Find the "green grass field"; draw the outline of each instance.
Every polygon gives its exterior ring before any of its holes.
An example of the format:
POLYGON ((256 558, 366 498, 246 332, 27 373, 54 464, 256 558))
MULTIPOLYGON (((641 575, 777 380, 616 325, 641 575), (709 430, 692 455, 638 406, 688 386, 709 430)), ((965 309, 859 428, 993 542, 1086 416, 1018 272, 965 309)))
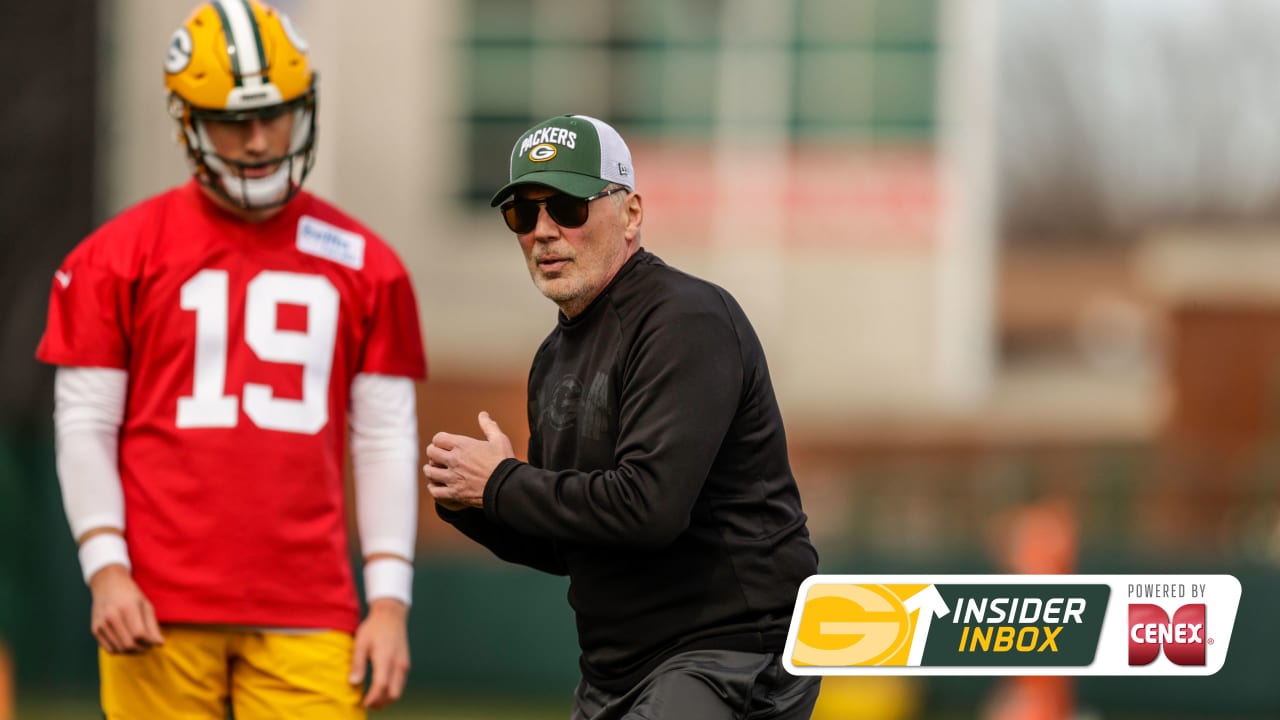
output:
MULTIPOLYGON (((511 699, 492 699, 486 700, 434 697, 409 697, 387 709, 370 713, 370 720, 567 720, 569 713, 569 698, 561 702, 542 700, 525 702, 511 699)), ((91 699, 43 699, 19 700, 17 718, 24 720, 91 720, 102 717, 99 708, 91 699)), ((1180 715, 1129 713, 1117 714, 1083 710, 1076 716, 1082 720, 1205 720, 1206 716, 1199 714, 1180 715)), ((928 713, 929 720, 971 720, 981 716, 977 711, 950 711, 942 714, 928 713)), ((1261 716, 1218 715, 1213 720, 1260 720, 1261 716)))
MULTIPOLYGON (((484 700, 465 700, 453 698, 410 697, 384 710, 370 713, 370 720, 565 720, 568 716, 568 697, 562 704, 543 700, 526 702, 508 699, 484 700)), ((22 720, 90 720, 101 717, 101 710, 91 698, 73 699, 33 698, 26 700, 19 698, 16 717, 22 720)))

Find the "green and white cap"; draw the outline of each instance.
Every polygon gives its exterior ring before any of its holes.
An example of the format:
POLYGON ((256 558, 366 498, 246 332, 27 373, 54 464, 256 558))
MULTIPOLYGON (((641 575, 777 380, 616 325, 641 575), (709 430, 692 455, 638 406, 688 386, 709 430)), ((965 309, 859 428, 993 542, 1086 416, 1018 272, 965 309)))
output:
POLYGON ((516 187, 527 184, 545 185, 572 196, 584 198, 600 192, 611 182, 635 190, 635 174, 629 149, 616 130, 601 120, 583 115, 564 115, 545 120, 523 133, 513 148, 510 160, 510 181, 492 197, 491 206, 496 206, 512 194, 516 187))

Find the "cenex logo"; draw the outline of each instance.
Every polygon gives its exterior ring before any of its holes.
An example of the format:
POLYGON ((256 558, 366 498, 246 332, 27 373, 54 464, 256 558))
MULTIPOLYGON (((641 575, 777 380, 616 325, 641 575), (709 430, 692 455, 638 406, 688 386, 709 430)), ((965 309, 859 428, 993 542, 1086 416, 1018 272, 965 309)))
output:
POLYGON ((1129 604, 1129 645, 1128 662, 1131 667, 1151 664, 1159 656, 1162 646, 1168 661, 1180 666, 1204 666, 1206 662, 1206 605, 1201 603, 1183 605, 1175 611, 1172 620, 1160 606, 1152 604, 1129 604))

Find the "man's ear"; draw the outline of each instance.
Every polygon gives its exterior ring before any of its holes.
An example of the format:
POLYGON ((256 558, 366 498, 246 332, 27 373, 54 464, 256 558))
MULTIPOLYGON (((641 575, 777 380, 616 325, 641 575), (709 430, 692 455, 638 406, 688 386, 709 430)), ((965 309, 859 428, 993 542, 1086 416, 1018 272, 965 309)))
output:
POLYGON ((643 218, 643 203, 640 194, 636 192, 631 192, 628 196, 624 207, 627 217, 627 224, 625 232, 625 236, 628 242, 630 242, 639 237, 640 230, 643 218))

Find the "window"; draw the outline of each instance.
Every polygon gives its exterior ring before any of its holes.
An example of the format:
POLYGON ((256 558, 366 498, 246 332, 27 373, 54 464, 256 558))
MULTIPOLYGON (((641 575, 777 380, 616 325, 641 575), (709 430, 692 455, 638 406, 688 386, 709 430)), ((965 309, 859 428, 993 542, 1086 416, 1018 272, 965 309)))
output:
POLYGON ((519 132, 556 113, 575 112, 602 117, 629 138, 709 140, 721 128, 756 121, 723 104, 719 91, 728 72, 752 72, 750 61, 741 65, 725 58, 731 50, 740 58, 768 54, 770 64, 781 54, 783 69, 777 80, 761 77, 760 104, 782 104, 762 116, 783 118, 785 132, 794 146, 813 141, 876 142, 882 140, 930 143, 933 135, 937 0, 795 0, 779 8, 775 0, 651 0, 629 3, 607 3, 584 0, 477 0, 471 4, 464 59, 470 177, 465 184, 468 200, 482 202, 505 181, 509 151, 519 132), (738 31, 754 22, 753 8, 767 8, 777 25, 763 30, 758 41, 738 31))

